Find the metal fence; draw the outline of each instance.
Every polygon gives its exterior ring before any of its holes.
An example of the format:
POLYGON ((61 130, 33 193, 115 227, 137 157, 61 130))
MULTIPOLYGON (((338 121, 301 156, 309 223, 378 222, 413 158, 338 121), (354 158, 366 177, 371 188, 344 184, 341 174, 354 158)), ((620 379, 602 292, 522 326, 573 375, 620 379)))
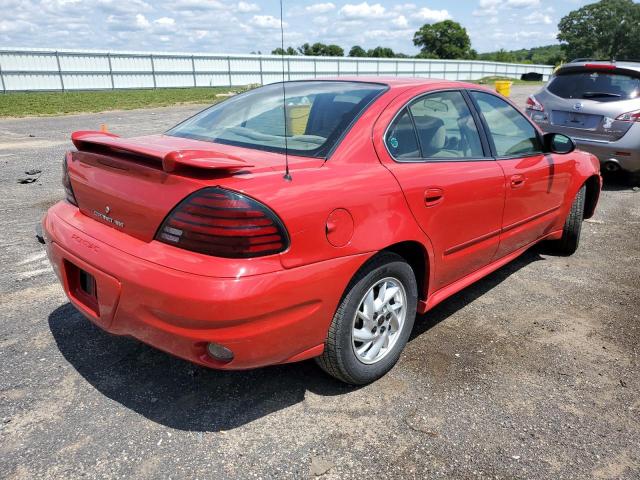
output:
POLYGON ((546 81, 554 67, 543 65, 517 64, 483 61, 323 57, 258 55, 241 55, 102 51, 37 49, 0 49, 0 86, 3 93, 14 91, 55 91, 182 87, 235 86, 254 84, 267 84, 282 80, 283 72, 286 79, 293 80, 332 76, 363 76, 378 75, 408 77, 441 78, 451 80, 476 80, 489 76, 519 78, 523 73, 534 72, 542 74, 546 81))

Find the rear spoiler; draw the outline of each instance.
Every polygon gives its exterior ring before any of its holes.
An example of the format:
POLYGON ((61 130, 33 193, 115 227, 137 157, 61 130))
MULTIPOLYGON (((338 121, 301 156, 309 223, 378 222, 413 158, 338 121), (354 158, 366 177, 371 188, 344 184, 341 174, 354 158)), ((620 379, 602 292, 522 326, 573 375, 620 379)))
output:
POLYGON ((561 66, 555 71, 555 75, 560 75, 579 72, 597 72, 622 74, 637 78, 640 78, 640 71, 627 66, 613 63, 588 63, 584 64, 580 63, 568 63, 561 66))
POLYGON ((240 158, 229 156, 224 156, 219 152, 192 149, 176 150, 167 152, 156 148, 151 144, 147 144, 134 140, 124 139, 112 133, 99 131, 76 131, 71 136, 72 142, 79 151, 94 152, 98 149, 102 151, 107 150, 115 153, 122 152, 161 161, 163 170, 168 173, 184 168, 193 169, 233 171, 255 166, 240 158))

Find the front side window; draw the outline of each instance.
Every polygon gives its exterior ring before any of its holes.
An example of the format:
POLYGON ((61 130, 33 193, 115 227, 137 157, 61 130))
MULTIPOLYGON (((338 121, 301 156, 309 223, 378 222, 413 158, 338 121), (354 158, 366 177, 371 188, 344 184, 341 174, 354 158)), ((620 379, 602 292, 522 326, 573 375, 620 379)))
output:
POLYGON ((471 94, 484 118, 489 130, 498 157, 522 156, 541 153, 543 149, 535 128, 524 116, 508 103, 497 96, 483 92, 473 91, 471 94))
POLYGON ((167 135, 224 144, 284 153, 286 145, 290 154, 313 157, 326 157, 352 123, 376 97, 386 90, 386 86, 372 83, 335 81, 286 82, 286 99, 283 99, 282 83, 268 85, 237 96, 203 111, 168 131, 167 135))
POLYGON ((409 109, 414 120, 423 158, 430 159, 458 159, 483 157, 483 150, 479 134, 473 117, 461 92, 457 91, 447 91, 426 95, 415 100, 410 104, 409 109))

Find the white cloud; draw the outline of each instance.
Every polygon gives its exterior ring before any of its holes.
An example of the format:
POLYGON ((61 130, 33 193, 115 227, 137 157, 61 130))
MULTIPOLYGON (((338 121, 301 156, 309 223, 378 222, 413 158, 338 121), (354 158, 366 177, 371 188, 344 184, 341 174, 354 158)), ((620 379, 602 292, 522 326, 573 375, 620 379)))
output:
MULTIPOLYGON (((280 23, 280 19, 270 15, 254 15, 249 23, 259 28, 270 29, 280 29, 281 25, 280 23)), ((288 25, 285 21, 282 26, 286 27, 288 25)))
POLYGON ((320 14, 330 12, 336 8, 335 4, 328 2, 330 3, 323 3, 313 4, 305 7, 305 11, 309 13, 316 14, 320 14))
POLYGON ((390 22, 396 26, 401 28, 405 28, 408 27, 408 22, 407 18, 403 15, 399 15, 399 16, 395 18, 390 22))
POLYGON ((497 16, 500 10, 507 9, 520 9, 531 8, 540 6, 540 0, 480 0, 477 8, 472 13, 472 15, 477 17, 490 16, 497 16))
POLYGON ((10 21, 2 20, 0 23, 0 33, 4 34, 11 33, 16 33, 24 31, 32 32, 36 29, 36 25, 21 20, 17 21, 10 21))
POLYGON ((120 32, 132 32, 149 29, 151 27, 151 23, 143 14, 139 13, 134 16, 122 15, 109 15, 106 20, 108 28, 113 31, 120 32))
POLYGON ((216 0, 175 0, 175 6, 178 9, 201 10, 205 11, 208 10, 221 10, 227 8, 223 4, 216 0))
POLYGON ((176 21, 172 18, 168 17, 161 17, 161 18, 154 20, 154 24, 165 26, 174 26, 176 21))
POLYGON ((507 6, 513 8, 529 8, 536 7, 540 5, 540 0, 507 0, 506 3, 507 6))
POLYGON ((153 21, 154 32, 160 34, 160 33, 165 34, 174 32, 176 23, 174 18, 168 17, 162 17, 153 21))
POLYGON ((135 23, 138 28, 143 29, 149 28, 151 25, 150 23, 143 14, 137 14, 135 17, 135 23))
POLYGON ((372 30, 368 30, 364 32, 364 37, 367 38, 376 40, 379 39, 396 39, 405 38, 408 33, 412 33, 414 31, 400 30, 376 29, 372 30))
POLYGON ((143 12, 149 12, 154 8, 149 4, 141 0, 130 0, 126 2, 115 0, 98 0, 97 4, 100 9, 109 13, 118 15, 129 14, 135 14, 143 12))
POLYGON ((236 6, 237 11, 241 13, 247 13, 260 11, 260 6, 254 3, 249 3, 244 1, 240 1, 236 6))
POLYGON ((385 7, 378 3, 371 5, 366 1, 359 4, 346 4, 339 10, 340 14, 347 18, 377 18, 382 17, 385 13, 385 7))
POLYGON ((399 4, 394 6, 393 9, 396 11, 401 12, 405 12, 414 10, 418 7, 413 3, 407 3, 403 4, 399 4))
POLYGON ((535 11, 530 14, 524 17, 524 22, 530 25, 543 24, 548 25, 552 24, 552 20, 550 16, 538 11, 535 11))
POLYGON ((414 19, 415 18, 421 21, 429 22, 433 23, 442 21, 453 18, 450 14, 446 9, 438 10, 434 10, 424 7, 426 8, 422 8, 412 15, 414 19))
POLYGON ((496 9, 504 7, 509 8, 529 8, 536 7, 540 5, 540 0, 479 0, 479 7, 483 9, 496 9))

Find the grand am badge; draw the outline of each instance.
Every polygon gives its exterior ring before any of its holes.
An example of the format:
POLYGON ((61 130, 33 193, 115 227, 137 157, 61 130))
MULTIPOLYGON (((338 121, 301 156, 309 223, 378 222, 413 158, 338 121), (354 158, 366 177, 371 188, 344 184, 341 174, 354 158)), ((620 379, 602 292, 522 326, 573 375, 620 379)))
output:
POLYGON ((105 214, 97 210, 93 211, 94 216, 98 217, 105 222, 109 223, 119 228, 124 228, 124 222, 107 215, 111 212, 111 208, 107 205, 105 208, 105 214))

